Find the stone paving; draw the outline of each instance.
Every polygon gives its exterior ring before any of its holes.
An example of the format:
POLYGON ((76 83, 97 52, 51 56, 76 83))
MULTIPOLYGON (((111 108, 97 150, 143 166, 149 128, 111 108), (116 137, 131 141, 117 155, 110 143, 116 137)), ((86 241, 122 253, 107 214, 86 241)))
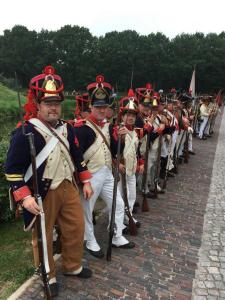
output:
POLYGON ((224 130, 225 126, 225 116, 224 116, 221 123, 221 127, 213 167, 212 177, 204 221, 201 249, 199 251, 199 259, 198 268, 196 271, 196 277, 193 284, 193 300, 207 300, 205 299, 214 300, 225 299, 225 151, 225 134, 224 130))
MULTIPOLYGON (((225 227, 223 210, 225 203, 222 198, 225 193, 222 180, 225 173, 221 148, 224 141, 224 136, 221 132, 217 152, 220 158, 216 158, 213 169, 214 156, 216 150, 219 126, 221 115, 217 121, 215 133, 212 138, 205 141, 194 139, 194 145, 197 155, 191 156, 188 164, 180 165, 176 179, 170 178, 167 185, 167 193, 154 200, 150 200, 150 212, 144 213, 139 212, 135 217, 143 223, 137 237, 129 237, 136 243, 136 247, 131 250, 113 249, 112 260, 109 264, 105 259, 98 260, 85 253, 84 258, 84 265, 88 265, 93 271, 93 279, 86 280, 64 277, 60 270, 60 259, 57 263, 58 267, 57 279, 60 284, 60 293, 56 299, 108 299, 165 300, 174 299, 178 300, 203 299, 225 299, 223 279, 225 275, 225 235, 222 228, 225 227), (211 185, 212 168, 214 177, 211 185), (204 220, 204 215, 207 207, 207 212, 204 220), (195 284, 192 289, 193 279, 195 284)), ((97 221, 96 230, 96 235, 104 251, 107 249, 107 217, 104 213, 97 221)), ((18 299, 24 300, 33 299, 43 299, 43 294, 39 279, 35 279, 32 285, 26 289, 18 299)), ((225 115, 222 123, 225 127, 225 115)))

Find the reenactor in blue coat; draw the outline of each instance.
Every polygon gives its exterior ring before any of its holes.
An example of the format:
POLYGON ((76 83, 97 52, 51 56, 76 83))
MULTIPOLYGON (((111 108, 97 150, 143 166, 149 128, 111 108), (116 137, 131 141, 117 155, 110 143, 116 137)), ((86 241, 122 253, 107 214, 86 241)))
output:
MULTIPOLYGON (((94 191, 94 193, 90 200, 82 199, 85 216, 85 230, 86 250, 92 255, 98 258, 103 258, 104 254, 100 246, 95 237, 94 230, 92 213, 96 202, 99 196, 106 203, 109 213, 111 212, 112 206, 114 180, 112 172, 112 164, 117 152, 117 146, 118 134, 124 134, 129 131, 124 127, 118 131, 118 126, 115 126, 107 121, 106 116, 107 109, 112 89, 111 85, 104 81, 104 77, 100 75, 96 77, 96 82, 89 84, 87 88, 91 102, 91 113, 87 119, 76 122, 75 127, 75 132, 79 142, 80 147, 83 153, 88 169, 92 175, 91 181, 94 191)), ((134 242, 130 242, 121 234, 124 227, 123 223, 124 219, 124 204, 120 193, 117 189, 115 220, 117 230, 113 238, 112 243, 114 247, 129 249, 135 246, 134 242)))
POLYGON ((45 215, 46 234, 49 266, 50 270, 49 274, 49 282, 52 296, 58 295, 58 285, 56 281, 56 270, 52 251, 53 228, 56 222, 60 226, 62 247, 62 264, 65 275, 74 275, 83 278, 89 278, 92 273, 90 269, 82 267, 84 228, 84 223, 83 212, 78 189, 74 180, 73 174, 76 167, 80 180, 83 184, 83 192, 86 199, 90 198, 93 192, 90 183, 91 175, 88 170, 78 145, 73 126, 60 119, 61 111, 61 104, 63 100, 63 85, 61 77, 55 74, 55 69, 51 66, 47 66, 43 73, 31 79, 29 88, 28 101, 25 107, 27 112, 26 117, 27 120, 24 125, 17 128, 13 134, 7 156, 6 165, 6 177, 10 184, 14 200, 23 207, 23 213, 25 224, 25 230, 33 229, 33 242, 37 241, 36 217, 40 212, 40 208, 35 200, 33 196, 33 175, 31 167, 31 159, 28 139, 25 134, 33 133, 36 154, 37 176, 39 192, 43 200, 43 208, 45 215))

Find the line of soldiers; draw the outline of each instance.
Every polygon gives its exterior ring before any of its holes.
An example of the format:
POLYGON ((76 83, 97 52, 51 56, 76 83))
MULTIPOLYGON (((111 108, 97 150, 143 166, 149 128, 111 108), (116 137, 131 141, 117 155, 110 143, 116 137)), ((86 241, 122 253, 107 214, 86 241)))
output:
POLYGON ((116 248, 131 249, 135 247, 135 243, 126 238, 126 234, 135 235, 142 222, 133 216, 138 204, 136 200, 137 189, 143 196, 142 211, 148 211, 147 198, 157 198, 159 193, 165 193, 167 177, 174 177, 178 169, 178 163, 188 162, 189 154, 194 154, 192 143, 193 126, 199 129, 199 137, 202 138, 207 126, 212 131, 213 122, 209 121, 215 110, 208 115, 208 123, 204 120, 198 127, 198 117, 196 111, 200 109, 202 116, 206 118, 205 97, 203 98, 201 107, 197 104, 193 105, 193 100, 189 95, 173 90, 165 96, 163 91, 155 92, 149 82, 144 88, 130 89, 127 95, 118 100, 111 85, 104 81, 103 75, 98 75, 95 82, 87 85, 87 92, 76 97, 75 120, 65 121, 61 119, 61 104, 64 99, 63 92, 64 87, 61 77, 56 74, 53 66, 46 66, 42 74, 31 79, 27 98, 25 122, 13 132, 5 166, 7 179, 10 183, 12 197, 16 203, 23 207, 25 230, 32 230, 35 265, 39 266, 41 262, 38 244, 39 239, 36 221, 41 213, 45 214, 46 245, 49 268, 46 269, 49 293, 52 297, 58 295, 58 287, 52 246, 53 228, 56 224, 61 228, 62 264, 65 276, 91 277, 93 271, 82 266, 83 246, 84 240, 86 250, 95 257, 101 259, 104 255, 100 242, 96 240, 93 223, 93 215, 96 202, 99 197, 105 202, 110 221, 114 212, 116 229, 112 241, 112 246, 116 248), (119 167, 120 179, 118 183, 118 189, 114 189, 114 175, 117 157, 119 139, 121 144, 119 167), (32 135, 36 152, 36 170, 32 169, 29 141, 26 137, 32 135), (40 195, 43 200, 43 212, 35 196, 34 177, 36 177, 40 195), (113 207, 113 194, 116 190, 116 205, 113 207))

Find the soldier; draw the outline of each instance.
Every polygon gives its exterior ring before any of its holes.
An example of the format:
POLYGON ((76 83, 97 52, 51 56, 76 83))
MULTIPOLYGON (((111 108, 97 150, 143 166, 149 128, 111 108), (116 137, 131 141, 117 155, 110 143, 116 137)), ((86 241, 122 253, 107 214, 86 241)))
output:
POLYGON ((200 118, 201 122, 199 132, 199 136, 198 134, 199 139, 204 140, 206 140, 206 137, 204 136, 204 132, 206 128, 208 120, 210 116, 210 113, 208 108, 209 102, 209 98, 206 96, 204 96, 202 100, 202 103, 200 107, 200 118))
MULTIPOLYGON (((73 174, 75 166, 79 173, 79 177, 83 185, 83 189, 84 197, 88 200, 93 193, 90 182, 91 175, 88 171, 81 152, 76 142, 73 127, 60 119, 61 111, 61 104, 64 99, 63 94, 63 84, 60 76, 56 75, 53 66, 46 66, 43 73, 31 79, 28 97, 28 102, 25 106, 27 111, 26 118, 30 120, 26 122, 24 128, 26 134, 32 133, 34 137, 34 142, 37 155, 36 160, 38 185, 40 194, 43 200, 43 207, 45 215, 47 244, 49 265, 50 266, 49 281, 52 296, 58 295, 58 285, 56 281, 56 270, 52 250, 53 227, 56 222, 60 226, 62 247, 62 264, 64 271, 64 275, 73 275, 82 278, 89 278, 92 273, 90 269, 82 267, 84 225, 83 212, 80 201, 79 192, 73 180, 73 174), (32 118, 30 118, 32 111, 32 118)), ((33 196, 31 160, 28 140, 24 134, 21 125, 13 134, 7 156, 6 165, 6 177, 10 184, 15 201, 23 207, 23 211, 25 226, 25 230, 33 229, 33 241, 37 243, 37 229, 35 225, 36 216, 41 211, 33 196)))
MULTIPOLYGON (((124 184, 126 184, 127 198, 129 205, 130 214, 132 215, 133 207, 136 199, 136 171, 141 174, 143 173, 144 169, 144 161, 138 156, 138 152, 139 138, 142 138, 144 133, 142 128, 135 128, 135 124, 136 118, 138 111, 138 102, 132 89, 130 89, 127 96, 120 100, 120 112, 122 121, 126 127, 129 131, 125 136, 125 144, 122 156, 122 160, 119 166, 120 172, 125 175, 125 182, 123 182, 122 177, 119 183, 119 189, 123 197, 126 197, 124 190, 125 189, 124 184)), ((141 223, 136 220, 132 216, 133 220, 137 227, 141 227, 141 223)), ((125 225, 127 226, 129 221, 127 215, 125 215, 125 225)), ((129 229, 130 228, 126 227, 123 231, 125 233, 129 233, 129 229)), ((148 128, 151 130, 151 127, 148 128)))
MULTIPOLYGON (((136 127, 144 127, 149 124, 153 127, 150 134, 150 143, 151 145, 148 158, 147 179, 145 185, 145 193, 148 198, 155 198, 157 197, 154 191, 155 181, 154 183, 155 175, 155 171, 157 156, 157 152, 158 146, 157 141, 154 145, 154 141, 159 137, 165 127, 164 125, 156 126, 156 119, 158 104, 158 100, 157 102, 155 98, 153 102, 153 96, 154 92, 152 88, 151 84, 147 83, 145 88, 137 88, 136 90, 139 101, 139 108, 140 112, 137 118, 136 123, 136 127)), ((147 137, 145 136, 141 141, 140 152, 143 158, 146 150, 146 145, 147 137)), ((142 192, 143 185, 141 176, 139 176, 138 182, 142 192)))
POLYGON ((109 99, 109 105, 107 106, 106 113, 106 118, 108 121, 109 122, 113 124, 116 124, 117 114, 119 112, 115 110, 118 108, 117 95, 115 93, 111 95, 109 99))
POLYGON ((75 122, 80 119, 86 118, 89 115, 90 111, 90 102, 89 98, 88 93, 84 93, 81 95, 77 95, 76 98, 76 106, 74 114, 75 116, 75 122))
MULTIPOLYGON (((95 237, 92 219, 92 213, 96 202, 99 196, 105 201, 109 212, 111 215, 114 179, 112 173, 112 157, 114 158, 117 151, 117 142, 118 134, 126 134, 128 131, 125 127, 121 128, 119 132, 113 125, 108 123, 106 119, 106 112, 112 87, 109 83, 104 82, 104 77, 100 75, 96 77, 96 82, 88 85, 87 89, 91 100, 91 112, 88 118, 75 124, 75 132, 77 137, 89 170, 92 174, 91 183, 94 190, 94 194, 89 201, 82 199, 85 216, 85 230, 86 250, 92 255, 98 258, 103 258, 104 254, 99 245, 95 237)), ((117 190, 115 221, 117 229, 112 241, 113 247, 131 249, 136 245, 132 242, 130 242, 122 235, 124 215, 124 204, 120 193, 117 190)))

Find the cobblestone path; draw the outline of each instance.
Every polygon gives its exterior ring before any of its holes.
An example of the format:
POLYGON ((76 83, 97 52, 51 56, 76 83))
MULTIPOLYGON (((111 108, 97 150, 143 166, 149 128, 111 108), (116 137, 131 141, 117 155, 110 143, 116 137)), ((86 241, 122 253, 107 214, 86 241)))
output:
MULTIPOLYGON (((225 277, 225 235, 222 231, 225 227, 223 211, 225 207, 225 203, 222 198, 225 193, 222 180, 219 176, 225 175, 225 157, 222 157, 222 149, 218 149, 221 159, 217 161, 217 167, 221 162, 222 174, 217 170, 212 174, 220 181, 216 182, 212 181, 211 190, 210 185, 219 129, 220 117, 218 118, 215 132, 212 138, 202 141, 194 139, 195 156, 191 156, 188 164, 180 165, 176 179, 170 178, 167 185, 167 193, 154 200, 150 200, 151 211, 147 213, 139 213, 135 216, 142 224, 137 237, 129 237, 136 243, 136 247, 131 250, 113 249, 112 260, 109 264, 105 259, 99 261, 85 252, 84 264, 89 266, 93 271, 93 279, 86 280, 64 277, 58 268, 58 280, 60 284, 60 292, 57 299, 103 299, 135 299, 139 300, 152 299, 169 300, 167 299, 187 300, 192 298, 192 292, 196 295, 194 299, 225 299, 225 295, 220 293, 218 289, 222 288, 224 294, 223 274, 225 277), (205 226, 206 231, 203 236, 203 242, 200 253, 200 263, 198 255, 201 243, 206 205, 207 207, 205 226), (197 267, 196 277, 193 290, 192 286, 197 267), (206 293, 210 295, 215 298, 205 298, 206 293), (218 223, 213 224, 218 218, 218 223), (209 201, 207 206, 208 196, 209 201)), ((43 293, 38 279, 17 299, 25 300, 32 299, 43 299, 43 293)), ((106 250, 108 237, 105 229, 107 225, 107 216, 103 215, 99 219, 96 226, 97 237, 102 247, 106 250)), ((220 148, 225 141, 223 134, 219 143, 220 148)), ((225 115, 223 121, 225 127, 225 115)))

